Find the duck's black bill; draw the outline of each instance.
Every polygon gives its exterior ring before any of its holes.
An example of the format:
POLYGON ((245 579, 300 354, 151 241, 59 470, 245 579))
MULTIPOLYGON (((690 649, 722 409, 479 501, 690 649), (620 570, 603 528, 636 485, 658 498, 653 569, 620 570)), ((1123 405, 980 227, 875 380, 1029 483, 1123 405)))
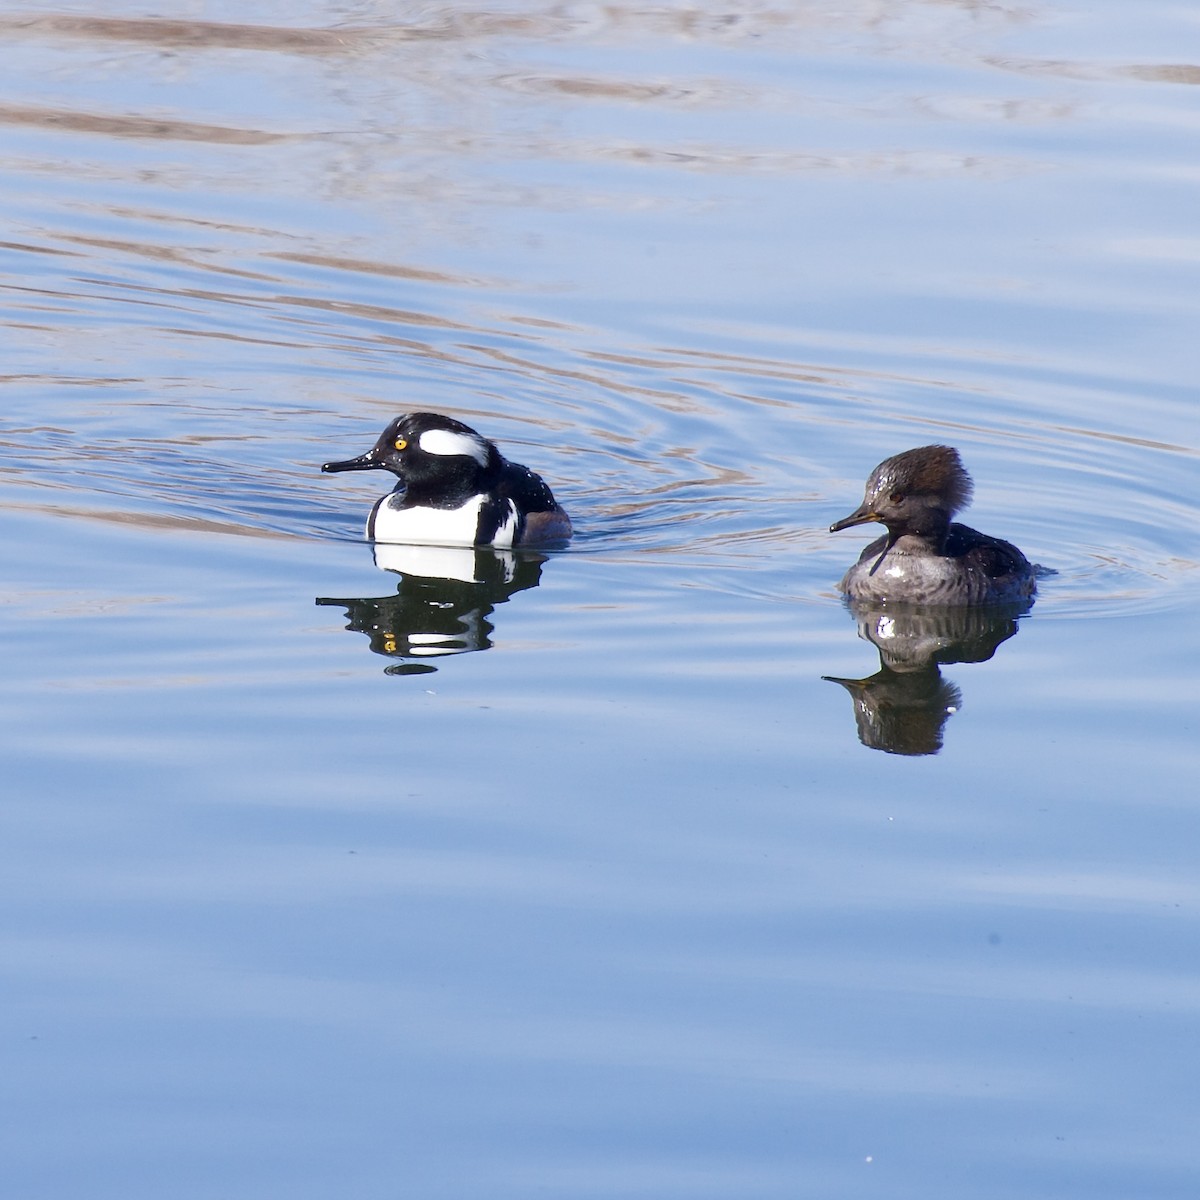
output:
POLYGON ((379 461, 376 453, 373 449, 355 458, 324 464, 321 469, 323 473, 334 473, 374 469, 381 469, 382 465, 379 461))
POLYGON ((858 525, 880 520, 878 514, 864 505, 848 516, 833 523, 830 527, 830 532, 835 532, 858 525))
POLYGON ((852 694, 856 694, 868 691, 869 680, 861 679, 856 679, 828 676, 821 676, 822 681, 834 682, 842 686, 852 694))

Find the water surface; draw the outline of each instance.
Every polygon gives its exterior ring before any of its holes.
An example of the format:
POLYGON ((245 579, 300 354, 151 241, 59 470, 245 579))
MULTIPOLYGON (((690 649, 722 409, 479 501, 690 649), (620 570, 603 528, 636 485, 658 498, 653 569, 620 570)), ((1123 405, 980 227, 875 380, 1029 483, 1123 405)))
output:
POLYGON ((459 1196, 1188 1197, 1195 1191, 1196 809, 1196 287, 1194 14, 1177 5, 908 3, 710 8, 384 6, 314 3, 74 9, 27 3, 0 10, 9 63, 0 87, 0 256, 3 749, 6 1176, 21 1196, 278 1196, 459 1196), (834 585, 869 535, 827 533, 883 456, 936 440, 958 445, 977 483, 969 519, 1050 569, 1031 612, 963 625, 856 622, 834 585), (550 556, 374 557, 361 524, 384 478, 320 476, 319 463, 361 452, 399 410, 452 412, 550 479, 579 533, 550 556))

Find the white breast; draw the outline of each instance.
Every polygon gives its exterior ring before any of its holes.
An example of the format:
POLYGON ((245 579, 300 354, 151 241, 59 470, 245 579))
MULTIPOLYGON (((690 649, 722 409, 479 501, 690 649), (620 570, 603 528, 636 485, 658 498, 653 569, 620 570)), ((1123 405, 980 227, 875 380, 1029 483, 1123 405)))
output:
MULTIPOLYGON (((478 532, 480 512, 484 501, 482 496, 473 497, 458 508, 400 507, 401 498, 392 493, 378 501, 373 514, 374 524, 373 537, 376 542, 459 546, 474 546, 478 532)), ((515 509, 510 502, 508 515, 490 544, 500 547, 511 547, 518 525, 515 509)), ((372 537, 371 524, 368 520, 367 535, 372 537)))

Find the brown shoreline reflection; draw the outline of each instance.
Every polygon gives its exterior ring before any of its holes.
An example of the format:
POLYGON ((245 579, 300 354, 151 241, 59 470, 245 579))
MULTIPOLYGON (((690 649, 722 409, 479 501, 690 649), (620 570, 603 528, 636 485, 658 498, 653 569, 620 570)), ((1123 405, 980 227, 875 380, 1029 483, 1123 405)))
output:
POLYGON ((348 621, 345 629, 367 635, 370 651, 395 661, 384 670, 389 675, 429 674, 437 670, 430 659, 490 649, 494 625, 490 619, 496 607, 516 593, 539 586, 545 555, 531 552, 497 550, 489 547, 455 547, 375 544, 374 551, 376 566, 400 576, 395 594, 375 597, 342 598, 316 597, 317 606, 344 607, 348 621))
POLYGON ((157 116, 147 117, 129 114, 94 114, 71 109, 1 104, 0 109, 0 124, 32 126, 77 133, 90 133, 120 137, 206 142, 215 144, 253 146, 270 144, 287 140, 289 135, 254 129, 246 129, 157 116))
POLYGON ((864 679, 852 679, 824 675, 823 679, 840 684, 851 696, 859 739, 865 747, 905 756, 935 755, 942 749, 946 720, 962 706, 960 687, 941 675, 940 667, 948 664, 982 662, 991 659, 1000 644, 1017 634, 1019 618, 1028 610, 1029 604, 946 608, 849 604, 860 637, 874 644, 880 655, 880 671, 864 679))
POLYGON ((238 23, 199 19, 175 19, 158 16, 135 17, 52 14, 48 15, 16 15, 0 17, 0 31, 10 37, 57 38, 149 45, 162 50, 223 49, 296 53, 329 53, 342 55, 384 33, 399 36, 392 26, 364 26, 328 28, 238 23))

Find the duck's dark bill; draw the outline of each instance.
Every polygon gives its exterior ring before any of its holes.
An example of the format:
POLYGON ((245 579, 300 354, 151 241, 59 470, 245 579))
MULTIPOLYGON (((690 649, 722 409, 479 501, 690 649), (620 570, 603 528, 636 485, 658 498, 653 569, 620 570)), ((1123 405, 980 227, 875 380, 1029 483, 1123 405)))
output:
POLYGON ((355 458, 341 461, 327 463, 322 466, 322 472, 329 473, 374 469, 380 469, 380 464, 374 450, 371 450, 355 458))
POLYGON ((861 524, 879 520, 878 514, 868 509, 861 507, 848 516, 833 523, 830 527, 830 532, 835 532, 861 524))

